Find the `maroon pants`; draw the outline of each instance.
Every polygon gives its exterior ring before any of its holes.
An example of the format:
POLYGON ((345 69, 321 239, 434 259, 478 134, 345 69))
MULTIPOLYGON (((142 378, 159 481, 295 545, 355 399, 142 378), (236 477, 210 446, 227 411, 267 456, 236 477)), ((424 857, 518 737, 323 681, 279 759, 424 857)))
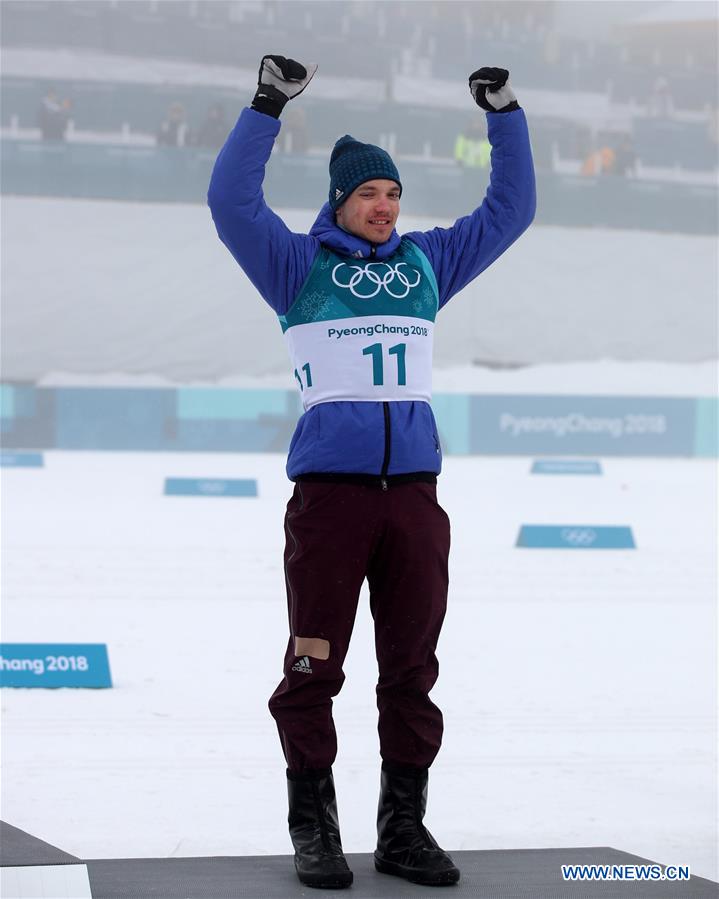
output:
POLYGON ((377 695, 381 757, 387 762, 428 768, 440 749, 443 725, 441 712, 428 697, 439 673, 435 650, 446 609, 450 534, 449 519, 436 500, 436 485, 420 482, 392 485, 388 489, 358 484, 297 482, 285 516, 285 565, 290 631, 290 637, 284 662, 284 677, 269 701, 289 769, 296 772, 332 766, 338 749, 332 714, 332 698, 338 694, 344 681, 343 666, 354 623, 360 590, 365 577, 368 581, 379 672, 377 695))

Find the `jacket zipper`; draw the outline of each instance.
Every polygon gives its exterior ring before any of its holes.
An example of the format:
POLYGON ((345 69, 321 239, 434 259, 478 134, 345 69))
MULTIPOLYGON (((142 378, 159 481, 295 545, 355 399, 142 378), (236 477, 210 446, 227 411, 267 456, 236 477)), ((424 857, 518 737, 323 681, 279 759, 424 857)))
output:
POLYGON ((384 455, 381 473, 381 486, 383 491, 388 490, 387 474, 390 460, 391 440, 391 427, 389 407, 389 402, 383 402, 385 433, 385 438, 384 455))
MULTIPOLYGON (((383 404, 385 431, 385 438, 384 455, 380 477, 382 490, 386 492, 388 488, 387 475, 389 465, 391 444, 391 428, 388 402, 384 402, 383 404)), ((371 244, 370 257, 372 259, 376 257, 376 245, 371 244)))

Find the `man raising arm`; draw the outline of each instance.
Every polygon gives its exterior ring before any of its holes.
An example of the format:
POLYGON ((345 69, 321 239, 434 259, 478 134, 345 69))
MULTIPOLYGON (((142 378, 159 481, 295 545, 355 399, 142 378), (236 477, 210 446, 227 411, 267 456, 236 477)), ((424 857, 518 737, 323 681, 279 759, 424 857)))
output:
POLYGON ((378 726, 382 763, 375 860, 376 870, 423 884, 455 884, 460 872, 422 823, 427 801, 428 772, 442 744, 443 716, 428 696, 438 676, 436 649, 446 608, 448 587, 449 519, 435 496, 442 450, 431 408, 432 339, 438 310, 509 247, 532 222, 536 204, 534 175, 526 120, 503 69, 480 68, 468 78, 472 98, 487 112, 491 159, 491 182, 481 205, 450 227, 398 235, 396 228, 403 186, 396 164, 383 149, 346 135, 336 142, 329 161, 329 196, 308 234, 293 233, 265 202, 261 186, 284 105, 304 90, 317 69, 280 56, 264 56, 252 108, 245 109, 217 159, 207 197, 219 236, 280 320, 304 410, 290 445, 286 472, 295 485, 285 518, 285 568, 290 631, 282 680, 269 701, 287 765, 290 828, 297 874, 304 884, 321 887, 348 887, 353 880, 342 851, 332 769, 337 749, 331 699, 339 693, 361 585, 368 579, 379 673, 377 686, 378 726))

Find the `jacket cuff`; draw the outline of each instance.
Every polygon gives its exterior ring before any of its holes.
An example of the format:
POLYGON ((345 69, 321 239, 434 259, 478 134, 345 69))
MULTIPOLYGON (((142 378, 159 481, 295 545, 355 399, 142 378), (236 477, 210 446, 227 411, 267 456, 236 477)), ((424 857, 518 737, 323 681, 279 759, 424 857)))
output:
POLYGON ((256 111, 278 119, 289 98, 286 95, 272 85, 264 85, 260 84, 250 107, 256 111))
POLYGON ((522 108, 516 100, 498 110, 494 110, 494 112, 499 113, 505 113, 514 111, 522 108))

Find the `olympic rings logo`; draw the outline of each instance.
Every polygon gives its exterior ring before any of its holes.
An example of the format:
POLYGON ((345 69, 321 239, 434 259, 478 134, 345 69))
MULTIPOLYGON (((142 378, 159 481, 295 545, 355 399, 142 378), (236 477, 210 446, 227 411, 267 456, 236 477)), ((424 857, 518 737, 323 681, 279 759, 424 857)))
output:
POLYGON ((576 547, 585 547, 590 546, 596 541, 597 537, 596 531, 590 528, 564 528, 561 532, 561 538, 567 543, 576 547))
POLYGON ((349 289, 354 296, 361 299, 370 299, 376 296, 383 287, 391 297, 398 299, 402 299, 408 296, 410 290, 419 284, 422 275, 419 271, 415 271, 416 279, 412 284, 404 272, 399 271, 400 267, 408 264, 400 261, 393 267, 388 263, 369 263, 365 266, 355 265, 349 267, 356 270, 350 277, 348 283, 342 283, 337 276, 338 271, 347 265, 339 262, 332 271, 332 280, 335 285, 344 289, 349 289), (371 293, 364 294, 354 289, 362 282, 365 277, 374 287, 371 293), (370 268, 374 265, 387 267, 388 271, 382 276, 370 268), (393 292, 389 287, 396 279, 404 292, 393 292))

